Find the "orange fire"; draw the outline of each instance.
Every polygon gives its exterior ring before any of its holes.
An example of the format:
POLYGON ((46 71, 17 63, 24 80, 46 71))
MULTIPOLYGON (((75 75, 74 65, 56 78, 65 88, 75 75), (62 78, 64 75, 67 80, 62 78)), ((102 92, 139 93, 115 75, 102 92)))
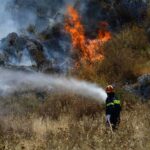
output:
POLYGON ((65 27, 66 31, 70 33, 72 41, 73 48, 79 49, 81 50, 82 58, 80 59, 91 61, 89 62, 99 61, 104 59, 103 52, 102 48, 101 48, 104 43, 111 39, 111 33, 106 29, 108 25, 106 22, 102 22, 101 25, 101 29, 98 34, 97 38, 93 40, 87 39, 85 36, 85 31, 83 26, 81 22, 80 21, 80 17, 78 13, 72 6, 68 6, 68 9, 69 17, 67 18, 65 27))

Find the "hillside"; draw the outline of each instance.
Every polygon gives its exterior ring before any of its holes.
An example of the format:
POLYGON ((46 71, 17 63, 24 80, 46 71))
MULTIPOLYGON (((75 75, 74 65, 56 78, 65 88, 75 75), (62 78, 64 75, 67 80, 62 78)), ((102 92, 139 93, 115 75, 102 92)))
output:
POLYGON ((150 120, 150 20, 150 5, 149 1, 143 0, 89 0, 82 1, 66 0, 5 0, 0 7, 0 17, 2 18, 0 22, 0 125, 0 149, 5 150, 73 150, 100 150, 150 150, 150 136, 149 132, 150 120), (121 102, 122 107, 121 116, 121 122, 119 128, 112 133, 110 128, 106 127, 105 116, 105 105, 106 95, 105 88, 108 84, 112 84, 121 102))

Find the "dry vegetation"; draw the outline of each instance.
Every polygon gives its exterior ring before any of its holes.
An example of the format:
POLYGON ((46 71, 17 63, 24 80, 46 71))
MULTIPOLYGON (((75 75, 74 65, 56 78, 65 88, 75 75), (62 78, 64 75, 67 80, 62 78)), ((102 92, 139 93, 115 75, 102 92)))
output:
POLYGON ((123 92, 119 92, 121 97, 122 101, 123 110, 121 116, 121 122, 120 126, 118 130, 112 134, 109 128, 105 128, 105 117, 104 106, 100 105, 96 102, 72 95, 48 95, 43 102, 34 95, 35 94, 30 94, 26 96, 22 96, 7 98, 1 98, 0 130, 0 149, 9 150, 7 149, 16 150, 26 149, 29 150, 45 150, 56 149, 60 150, 81 149, 96 149, 107 150, 111 149, 116 150, 125 150, 129 149, 134 150, 148 150, 150 147, 150 137, 149 133, 150 117, 149 103, 144 104, 140 102, 137 98, 133 96, 123 92))
POLYGON ((105 58, 102 62, 96 62, 92 64, 90 64, 87 62, 81 62, 81 64, 77 71, 73 71, 73 75, 75 75, 81 78, 82 79, 99 83, 102 85, 106 85, 108 83, 120 83, 118 84, 134 83, 140 75, 150 72, 150 48, 149 39, 145 30, 143 30, 145 29, 135 25, 128 25, 123 28, 123 30, 116 34, 112 36, 112 39, 103 46, 103 51, 105 58))

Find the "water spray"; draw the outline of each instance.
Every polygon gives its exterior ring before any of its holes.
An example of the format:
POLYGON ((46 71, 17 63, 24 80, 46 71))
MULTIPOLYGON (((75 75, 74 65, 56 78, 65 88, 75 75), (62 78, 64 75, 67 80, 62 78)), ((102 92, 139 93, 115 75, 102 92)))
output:
POLYGON ((10 95, 16 92, 21 92, 33 90, 42 90, 44 89, 50 92, 56 90, 62 93, 66 91, 75 93, 76 94, 89 98, 96 100, 101 103, 104 103, 106 98, 107 97, 105 92, 102 88, 95 84, 84 81, 79 80, 72 78, 57 76, 52 75, 48 75, 41 73, 34 72, 30 73, 25 72, 21 71, 15 71, 4 69, 0 69, 0 96, 5 96, 10 95))

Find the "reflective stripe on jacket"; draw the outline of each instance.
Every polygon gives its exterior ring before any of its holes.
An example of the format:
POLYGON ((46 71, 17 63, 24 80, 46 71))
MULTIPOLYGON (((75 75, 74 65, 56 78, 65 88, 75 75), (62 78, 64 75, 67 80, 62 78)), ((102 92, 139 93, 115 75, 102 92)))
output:
POLYGON ((115 103, 111 102, 105 105, 108 107, 109 106, 114 106, 114 104, 115 103))
POLYGON ((121 104, 120 100, 114 100, 113 102, 115 106, 116 104, 119 105, 121 104))
POLYGON ((121 104, 120 100, 112 100, 114 101, 106 104, 107 107, 116 105, 120 105, 121 104))

